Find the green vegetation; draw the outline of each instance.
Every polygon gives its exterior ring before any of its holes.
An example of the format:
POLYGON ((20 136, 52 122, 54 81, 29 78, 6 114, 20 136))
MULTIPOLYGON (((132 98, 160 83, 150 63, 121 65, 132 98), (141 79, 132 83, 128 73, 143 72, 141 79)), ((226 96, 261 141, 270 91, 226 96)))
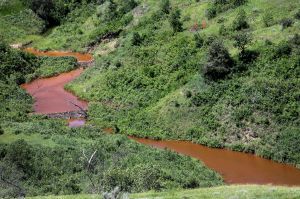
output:
POLYGON ((40 77, 49 77, 53 76, 66 72, 70 71, 76 68, 77 66, 77 62, 76 58, 72 57, 39 57, 37 61, 37 62, 39 66, 34 72, 34 73, 27 75, 26 80, 28 81, 27 82, 37 78, 40 77))
MULTIPOLYGON (((293 1, 285 1, 284 6, 280 10, 276 7, 282 2, 278 0, 268 1, 257 1, 251 0, 235 9, 231 6, 226 10, 219 12, 215 18, 207 22, 207 27, 196 36, 188 30, 196 21, 204 19, 204 12, 210 4, 204 3, 189 2, 187 7, 182 11, 183 32, 175 32, 170 21, 170 16, 164 12, 164 4, 148 2, 153 8, 141 18, 139 24, 126 31, 119 39, 119 46, 116 51, 106 56, 97 57, 96 66, 86 70, 83 75, 66 87, 90 102, 89 120, 92 124, 102 127, 117 126, 122 133, 143 137, 150 137, 160 139, 177 139, 190 140, 213 147, 225 147, 240 151, 255 153, 261 156, 283 162, 291 163, 299 166, 300 160, 298 155, 300 150, 297 139, 293 142, 287 139, 288 135, 299 136, 299 104, 298 100, 299 86, 299 58, 297 42, 292 41, 299 29, 299 21, 284 29, 280 28, 280 20, 295 16, 299 4, 293 1), (277 22, 267 28, 262 20, 265 10, 276 14, 277 22), (132 47, 132 34, 140 34, 139 45, 132 47), (228 32, 222 35, 218 35, 221 26, 228 32), (203 45, 200 38, 204 40, 203 45)), ((171 1, 171 13, 183 4, 178 1, 171 1)))
MULTIPOLYGON (((240 186, 224 186, 212 188, 206 188, 187 190, 175 190, 163 192, 151 192, 135 194, 131 194, 130 198, 136 199, 141 198, 146 198, 153 199, 151 198, 174 199, 188 198, 195 199, 201 198, 206 199, 226 199, 230 198, 249 199, 274 199, 272 198, 281 199, 295 199, 300 197, 300 192, 299 188, 276 187, 266 186, 261 186, 244 185, 240 186)), ((94 195, 74 195, 70 196, 53 196, 40 197, 38 198, 45 199, 91 199, 97 198, 100 196, 94 195)), ((37 199, 33 197, 32 199, 37 199)))
POLYGON ((104 191, 109 191, 118 186, 122 191, 131 192, 140 192, 152 190, 162 190, 183 188, 209 187, 223 184, 222 178, 215 172, 207 168, 197 160, 165 150, 157 150, 139 144, 123 135, 113 135, 104 133, 98 128, 91 126, 87 126, 80 128, 69 128, 63 120, 47 119, 47 116, 30 115, 32 104, 32 98, 17 85, 23 82, 26 75, 45 75, 62 70, 69 64, 74 65, 74 58, 37 58, 32 55, 13 49, 1 42, 0 49, 0 70, 1 74, 0 85, 1 91, 0 98, 1 102, 0 151, 0 198, 13 198, 25 196, 58 195, 86 193, 100 193, 104 191), (52 61, 59 66, 46 69, 52 61), (42 63, 40 68, 35 65, 42 63))
MULTIPOLYGON (((211 198, 245 197, 252 198, 299 198, 299 189, 238 186, 180 191, 170 191, 170 189, 208 187, 224 184, 219 175, 205 167, 201 162, 168 151, 152 149, 129 140, 125 135, 133 135, 146 138, 188 140, 210 146, 252 153, 281 162, 293 164, 300 168, 300 96, 300 39, 299 2, 292 0, 220 0, 208 1, 154 0, 124 1, 120 0, 90 1, 33 0, 27 1, 1 1, 0 16, 0 120, 0 197, 52 195, 79 194, 107 191, 119 186, 123 191, 140 192, 152 190, 167 191, 162 193, 151 192, 131 195, 135 197, 153 197, 180 198, 185 196, 211 198), (85 127, 72 129, 66 126, 66 122, 29 114, 32 110, 32 98, 18 85, 39 77, 47 77, 74 69, 76 65, 74 58, 39 58, 10 48, 7 44, 31 42, 31 46, 44 50, 55 49, 91 52, 95 55, 95 66, 89 68, 66 88, 89 102, 88 123, 85 127), (116 135, 107 135, 100 129, 114 127, 116 135), (89 163, 86 158, 94 153, 93 157, 89 163), (103 50, 104 43, 109 50, 103 50)), ((88 198, 88 194, 77 197, 88 198)))

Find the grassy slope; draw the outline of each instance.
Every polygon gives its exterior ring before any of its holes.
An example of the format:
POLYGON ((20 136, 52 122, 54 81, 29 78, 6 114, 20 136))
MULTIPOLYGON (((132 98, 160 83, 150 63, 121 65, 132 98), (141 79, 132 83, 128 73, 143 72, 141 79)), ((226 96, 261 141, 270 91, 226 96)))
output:
POLYGON ((41 33, 44 27, 44 22, 34 13, 29 9, 25 8, 19 0, 14 0, 8 1, 0 8, 0 38, 3 38, 5 42, 12 43, 26 43, 33 40, 40 38, 39 34, 41 33))
MULTIPOLYGON (((248 4, 241 7, 245 9, 253 37, 253 41, 249 48, 259 51, 261 55, 257 62, 249 66, 249 70, 244 73, 235 75, 230 79, 214 85, 207 84, 198 73, 205 62, 205 53, 207 46, 200 50, 194 50, 193 34, 188 30, 196 21, 200 24, 204 17, 205 10, 208 6, 207 0, 196 3, 192 1, 171 1, 173 6, 181 7, 185 31, 174 35, 167 20, 152 16, 158 8, 158 3, 153 1, 144 1, 150 8, 146 14, 140 20, 140 24, 124 32, 123 37, 119 38, 119 48, 110 55, 97 57, 96 66, 87 70, 78 80, 67 87, 81 97, 90 101, 90 121, 100 126, 118 125, 122 132, 138 136, 168 139, 187 139, 211 146, 226 147, 241 151, 254 152, 262 156, 280 161, 299 164, 297 142, 290 142, 286 137, 299 137, 299 131, 295 130, 300 122, 295 116, 300 113, 295 98, 287 94, 291 92, 295 94, 299 92, 299 78, 297 78, 297 70, 290 72, 287 67, 297 67, 297 56, 287 57, 280 61, 275 61, 269 56, 270 50, 283 40, 287 40, 300 29, 299 20, 294 19, 295 24, 291 27, 281 31, 280 20, 287 17, 293 18, 299 7, 299 2, 278 0, 266 1, 250 0, 248 4), (185 97, 185 91, 191 91, 194 96, 200 95, 206 97, 208 102, 196 107, 191 104, 191 100, 185 97), (139 32, 145 39, 140 46, 131 46, 132 32, 139 32), (266 28, 262 21, 263 16, 267 11, 273 14, 275 25, 266 28), (265 39, 274 42, 274 46, 265 47, 265 39), (262 95, 261 101, 255 103, 247 102, 262 95), (277 99, 280 92, 286 93, 282 99, 277 99), (266 94, 266 86, 273 91, 266 94), (251 137, 254 132, 257 139, 251 137)), ((229 28, 240 8, 229 10, 220 14, 214 19, 207 21, 207 28, 200 33, 205 38, 211 35, 218 35, 219 29, 222 23, 217 23, 223 18, 225 27, 229 28)), ((228 35, 223 38, 233 57, 239 52, 233 46, 233 39, 228 35)))
MULTIPOLYGON (((211 188, 199 189, 174 191, 160 192, 153 192, 134 194, 130 195, 130 198, 161 198, 165 199, 170 198, 170 199, 183 198, 187 198, 218 199, 225 199, 229 198, 248 199, 274 199, 272 198, 281 199, 295 199, 300 197, 300 188, 275 187, 263 186, 258 186, 244 185, 242 186, 226 186, 211 188)), ((71 196, 53 196, 41 197, 41 199, 67 199, 71 198, 78 199, 90 199, 97 198, 100 196, 92 195, 73 195, 71 196)), ((37 199, 33 197, 32 199, 37 199)))

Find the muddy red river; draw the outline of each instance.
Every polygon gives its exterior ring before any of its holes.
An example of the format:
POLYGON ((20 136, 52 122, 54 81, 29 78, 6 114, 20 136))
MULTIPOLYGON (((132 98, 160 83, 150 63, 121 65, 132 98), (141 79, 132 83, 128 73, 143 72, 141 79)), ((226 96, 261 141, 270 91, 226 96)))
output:
MULTIPOLYGON (((300 186, 300 170, 292 166, 278 163, 258 157, 254 155, 222 149, 215 149, 184 141, 159 141, 148 139, 142 139, 131 137, 130 138, 143 144, 162 149, 166 148, 182 154, 190 156, 203 161, 205 165, 221 174, 225 180, 226 183, 233 184, 272 184, 277 185, 300 186)), ((78 108, 73 104, 86 108, 88 103, 79 99, 71 93, 64 90, 64 85, 79 76, 83 70, 82 68, 59 75, 55 77, 39 79, 27 84, 21 85, 35 98, 34 108, 35 112, 44 114, 49 113, 64 112, 78 110, 78 108)), ((78 61, 87 62, 92 60, 92 55, 66 52, 42 52, 31 49, 26 50, 40 56, 72 56, 76 57, 78 61)), ((73 119, 69 120, 69 127, 76 127, 84 125, 85 120, 79 119, 73 119)))
MULTIPOLYGON (((71 111, 75 111, 79 110, 78 105, 84 109, 88 108, 87 107, 87 102, 79 99, 71 93, 64 89, 65 84, 66 84, 73 80, 80 75, 84 68, 80 68, 66 73, 63 73, 55 77, 38 79, 26 84, 20 86, 25 89, 32 95, 35 101, 34 106, 34 111, 37 113, 44 114, 64 112, 71 111)), ((38 56, 72 56, 76 58, 80 62, 88 62, 93 60, 93 57, 89 54, 85 54, 66 52, 62 52, 52 51, 46 52, 38 51, 30 48, 25 50, 38 56)))
POLYGON ((143 144, 162 149, 169 149, 176 152, 193 157, 202 161, 210 168, 216 171, 222 175, 226 183, 233 184, 270 184, 277 185, 300 186, 300 170, 292 166, 284 164, 277 163, 273 161, 258 157, 254 155, 222 149, 217 149, 211 148, 185 141, 158 141, 149 139, 145 139, 130 137, 133 139, 143 144))

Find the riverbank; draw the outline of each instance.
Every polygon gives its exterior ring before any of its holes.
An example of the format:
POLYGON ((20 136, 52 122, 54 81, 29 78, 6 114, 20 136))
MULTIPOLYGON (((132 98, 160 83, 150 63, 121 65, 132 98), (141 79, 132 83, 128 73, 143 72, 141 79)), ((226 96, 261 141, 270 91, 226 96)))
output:
MULTIPOLYGON (((229 150, 221 149, 214 149, 190 142, 172 141, 159 141, 148 139, 141 139, 134 137, 128 137, 141 143, 162 149, 169 149, 176 152, 193 157, 205 163, 205 165, 221 174, 227 184, 266 184, 296 186, 296 185, 300 186, 300 170, 294 167, 261 158, 250 154, 234 152, 229 150)), ((70 113, 79 108, 84 111, 87 107, 88 102, 79 100, 74 94, 64 91, 64 85, 72 81, 82 73, 83 69, 68 72, 61 74, 55 77, 39 79, 23 86, 35 99, 35 103, 34 108, 36 113, 52 116, 65 117, 65 113, 70 113)), ((33 50, 32 52, 38 56, 43 56, 47 55, 54 56, 58 56, 65 55, 64 51, 61 53, 57 51, 48 51, 42 52, 33 50)), ((69 121, 69 127, 78 127, 85 124, 85 120, 75 120, 74 124, 69 121)), ((86 58, 84 54, 67 52, 69 56, 77 57, 78 61, 86 58)), ((71 115, 65 119, 72 119, 71 115)), ((81 118, 82 116, 77 117, 81 118)))
MULTIPOLYGON (((240 186, 225 186, 210 188, 206 188, 187 190, 175 190, 163 192, 150 192, 134 194, 130 194, 129 198, 136 199, 150 199, 154 198, 169 199, 183 199, 181 198, 197 199, 201 198, 206 199, 226 199, 230 198, 247 199, 264 199, 268 198, 285 199, 295 199, 300 197, 300 188, 291 188, 283 187, 265 186, 244 185, 240 186)), ((29 199, 89 199, 103 198, 98 195, 70 195, 68 196, 56 196, 34 197, 30 197, 29 199)))

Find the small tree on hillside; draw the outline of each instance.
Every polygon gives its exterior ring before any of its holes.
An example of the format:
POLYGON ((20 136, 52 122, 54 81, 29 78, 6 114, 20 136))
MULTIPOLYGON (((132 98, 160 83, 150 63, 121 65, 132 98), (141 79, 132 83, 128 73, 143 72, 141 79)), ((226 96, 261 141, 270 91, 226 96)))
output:
POLYGON ((183 30, 182 25, 183 25, 181 21, 180 20, 181 14, 179 9, 174 9, 176 10, 172 11, 169 19, 170 24, 174 32, 181 32, 183 30))
POLYGON ((244 52, 246 47, 252 40, 251 34, 249 33, 244 32, 241 32, 237 33, 234 37, 234 47, 238 48, 240 51, 240 53, 243 53, 244 52))
POLYGON ((162 12, 166 14, 169 14, 171 10, 171 8, 170 1, 168 0, 162 0, 160 6, 162 12))
MULTIPOLYGON (((258 56, 258 53, 254 51, 248 50, 246 48, 247 45, 251 43, 252 39, 252 35, 250 33, 242 32, 238 32, 234 37, 234 46, 240 50, 239 56, 239 60, 243 63, 249 63, 253 60, 258 56)), ((245 68, 241 67, 243 68, 236 68, 239 70, 244 70, 245 68)))
POLYGON ((213 80, 217 80, 223 78, 228 74, 230 73, 232 68, 234 64, 234 62, 230 55, 228 51, 225 47, 222 41, 218 40, 215 40, 211 45, 209 48, 208 53, 208 61, 206 64, 204 68, 204 76, 209 79, 213 80))
POLYGON ((249 28, 249 25, 246 19, 246 13, 243 9, 241 10, 240 10, 237 16, 233 22, 232 28, 234 28, 232 29, 238 31, 240 30, 249 28))
POLYGON ((136 46, 141 44, 142 40, 142 38, 138 32, 134 32, 131 40, 132 45, 136 46))

